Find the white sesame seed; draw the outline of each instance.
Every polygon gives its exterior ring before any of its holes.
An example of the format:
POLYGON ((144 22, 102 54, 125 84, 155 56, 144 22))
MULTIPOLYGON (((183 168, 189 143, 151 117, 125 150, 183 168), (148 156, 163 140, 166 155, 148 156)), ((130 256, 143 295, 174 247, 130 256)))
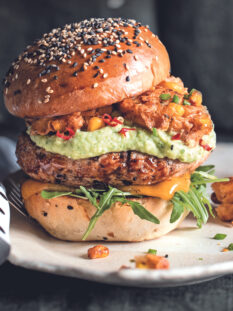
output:
POLYGON ((8 88, 5 89, 5 94, 8 94, 8 88))
POLYGON ((106 72, 103 76, 103 78, 107 78, 108 76, 108 74, 106 72))
POLYGON ((31 79, 28 79, 26 83, 28 86, 31 82, 31 79))
POLYGON ((46 83, 48 80, 45 78, 41 80, 41 82, 46 83))
POLYGON ((102 68, 100 68, 99 71, 101 74, 104 72, 102 68))
POLYGON ((94 88, 98 87, 98 83, 94 83, 93 85, 93 89, 94 88))

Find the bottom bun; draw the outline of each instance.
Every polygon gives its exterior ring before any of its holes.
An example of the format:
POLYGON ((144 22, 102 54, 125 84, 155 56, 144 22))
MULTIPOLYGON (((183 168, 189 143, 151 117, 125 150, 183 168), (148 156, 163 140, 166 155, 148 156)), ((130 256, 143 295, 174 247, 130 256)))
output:
MULTIPOLYGON (((148 221, 140 219, 137 215, 134 214, 130 206, 126 204, 116 203, 99 218, 94 228, 87 238, 87 241, 105 240, 110 241, 123 241, 134 242, 148 240, 157 238, 175 229, 184 219, 189 214, 186 210, 175 223, 170 223, 170 218, 172 210, 172 205, 167 201, 158 198, 148 197, 133 199, 131 200, 137 201, 160 220, 160 224, 155 224, 148 221)), ((90 219, 97 210, 89 201, 77 198, 73 198, 67 196, 50 199, 43 199, 39 192, 32 195, 24 201, 25 207, 30 216, 39 222, 42 227, 53 236, 59 239, 69 241, 81 241, 84 234, 88 226, 90 219)))

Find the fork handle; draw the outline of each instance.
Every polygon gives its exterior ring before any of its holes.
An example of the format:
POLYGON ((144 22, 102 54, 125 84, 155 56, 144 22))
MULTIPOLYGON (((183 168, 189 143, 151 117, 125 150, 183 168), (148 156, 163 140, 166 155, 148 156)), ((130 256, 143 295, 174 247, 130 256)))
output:
POLYGON ((9 204, 6 198, 6 192, 4 187, 0 182, 0 264, 2 264, 7 258, 9 254, 10 248, 9 228, 10 220, 10 213, 9 204))

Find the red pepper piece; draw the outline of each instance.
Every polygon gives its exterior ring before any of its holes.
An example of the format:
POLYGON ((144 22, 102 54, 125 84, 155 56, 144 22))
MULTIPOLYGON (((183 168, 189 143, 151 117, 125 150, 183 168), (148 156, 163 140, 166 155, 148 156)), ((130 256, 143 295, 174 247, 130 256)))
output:
POLYGON ((103 121, 110 126, 113 127, 117 126, 119 124, 123 124, 123 122, 119 120, 115 117, 113 118, 108 114, 104 114, 102 117, 103 121))
POLYGON ((131 130, 136 130, 136 128, 123 128, 118 132, 124 136, 126 136, 126 133, 131 130))
POLYGON ((204 143, 202 139, 200 139, 199 144, 203 149, 207 151, 211 151, 212 149, 209 145, 205 144, 204 143))
POLYGON ((65 130, 69 132, 69 135, 65 135, 61 133, 58 131, 56 132, 56 136, 65 140, 68 140, 72 138, 75 134, 75 132, 70 128, 68 128, 65 130))
POLYGON ((175 140, 180 140, 181 135, 180 134, 179 132, 178 134, 177 134, 171 137, 173 138, 170 139, 175 140))

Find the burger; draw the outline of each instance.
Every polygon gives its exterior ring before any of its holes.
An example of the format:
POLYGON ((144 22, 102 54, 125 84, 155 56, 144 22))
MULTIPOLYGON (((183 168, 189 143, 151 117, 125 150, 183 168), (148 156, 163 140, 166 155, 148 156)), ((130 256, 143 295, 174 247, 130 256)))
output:
POLYGON ((202 105, 202 94, 196 89, 188 90, 180 79, 171 75, 169 57, 166 49, 159 39, 147 27, 132 19, 110 18, 93 18, 52 30, 26 49, 11 66, 4 81, 4 92, 5 104, 10 113, 25 120, 27 130, 19 136, 16 152, 19 165, 29 178, 22 185, 21 190, 23 202, 29 215, 54 237, 70 241, 93 240, 124 241, 140 241, 157 238, 176 228, 190 212, 197 218, 197 223, 199 227, 208 220, 207 207, 211 208, 205 192, 206 182, 213 181, 213 166, 200 166, 215 147, 216 140, 212 122, 206 107, 202 105))

